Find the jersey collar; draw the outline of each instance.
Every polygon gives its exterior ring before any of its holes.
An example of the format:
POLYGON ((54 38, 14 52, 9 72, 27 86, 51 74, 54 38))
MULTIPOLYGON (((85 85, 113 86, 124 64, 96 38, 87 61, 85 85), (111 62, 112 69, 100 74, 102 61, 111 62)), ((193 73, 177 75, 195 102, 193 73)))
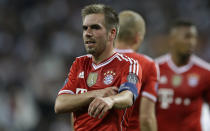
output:
POLYGON ((119 53, 133 53, 134 51, 135 50, 129 49, 119 49, 115 48, 114 50, 119 53))
POLYGON ((188 64, 181 66, 180 67, 176 65, 175 64, 172 60, 170 53, 169 55, 168 53, 167 60, 168 58, 167 63, 168 65, 175 73, 180 74, 186 72, 191 69, 191 68, 193 65, 192 58, 192 54, 188 63, 188 64))
POLYGON ((114 54, 100 63, 98 64, 96 64, 92 62, 92 66, 95 70, 99 69, 99 68, 104 66, 108 64, 112 61, 114 60, 114 57, 115 59, 118 55, 119 54, 115 52, 114 54))

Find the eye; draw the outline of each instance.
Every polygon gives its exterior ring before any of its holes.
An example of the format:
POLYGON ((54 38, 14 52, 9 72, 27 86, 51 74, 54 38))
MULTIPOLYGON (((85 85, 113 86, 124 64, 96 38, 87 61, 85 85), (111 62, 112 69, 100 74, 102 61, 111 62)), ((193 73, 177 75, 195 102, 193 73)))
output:
POLYGON ((96 24, 97 25, 91 25, 91 29, 97 29, 95 30, 101 29, 101 26, 96 24))
POLYGON ((87 30, 88 27, 86 26, 81 27, 84 29, 82 30, 87 30))

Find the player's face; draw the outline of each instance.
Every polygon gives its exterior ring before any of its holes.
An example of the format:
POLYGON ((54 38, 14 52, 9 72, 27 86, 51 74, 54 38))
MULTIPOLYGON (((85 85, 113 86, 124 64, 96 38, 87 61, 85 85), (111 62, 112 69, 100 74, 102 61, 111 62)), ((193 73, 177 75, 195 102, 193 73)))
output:
POLYGON ((107 31, 105 27, 105 23, 104 16, 103 14, 90 14, 85 17, 83 21, 83 38, 85 46, 86 52, 95 56, 99 56, 106 48, 107 38, 108 40, 108 35, 107 31))
POLYGON ((173 34, 172 39, 172 50, 176 50, 176 52, 180 53, 178 54, 188 55, 192 54, 193 50, 194 51, 197 41, 197 31, 195 27, 193 26, 190 27, 179 27, 175 29, 174 30, 173 34))

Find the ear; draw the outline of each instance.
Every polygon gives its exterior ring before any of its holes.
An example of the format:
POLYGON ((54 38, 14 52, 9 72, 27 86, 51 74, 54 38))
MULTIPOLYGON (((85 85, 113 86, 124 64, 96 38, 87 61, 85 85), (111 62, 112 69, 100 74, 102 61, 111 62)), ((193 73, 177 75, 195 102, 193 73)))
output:
POLYGON ((114 28, 113 27, 110 31, 109 36, 109 40, 114 40, 117 34, 117 30, 114 28))

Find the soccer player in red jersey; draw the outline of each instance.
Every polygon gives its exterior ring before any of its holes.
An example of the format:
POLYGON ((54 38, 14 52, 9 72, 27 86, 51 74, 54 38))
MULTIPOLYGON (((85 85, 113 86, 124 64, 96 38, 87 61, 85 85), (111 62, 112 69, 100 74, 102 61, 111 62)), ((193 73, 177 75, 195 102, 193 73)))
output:
POLYGON ((200 121, 201 113, 201 108, 204 101, 210 104, 210 65, 206 62, 193 54, 197 41, 197 30, 195 25, 190 22, 186 21, 177 21, 172 27, 170 31, 170 53, 167 54, 156 59, 159 65, 160 71, 160 81, 158 93, 157 115, 158 125, 158 131, 201 131, 201 125, 200 121))
POLYGON ((137 97, 140 90, 141 84, 142 70, 137 61, 121 54, 114 52, 114 41, 118 31, 119 21, 118 16, 114 10, 108 6, 100 4, 94 4, 85 7, 82 11, 83 25, 83 36, 85 48, 89 55, 77 57, 70 69, 68 77, 63 87, 59 92, 55 104, 55 113, 66 113, 73 112, 74 118, 74 129, 77 131, 86 131, 90 130, 107 131, 114 130, 112 131, 126 130, 128 123, 128 118, 132 108, 129 108, 134 102, 137 97))
POLYGON ((154 61, 146 55, 135 53, 138 49, 140 45, 144 38, 145 32, 145 24, 144 20, 141 16, 141 15, 133 11, 128 10, 120 12, 119 16, 120 30, 117 38, 116 47, 116 51, 138 60, 142 68, 142 83, 141 94, 137 99, 137 100, 134 105, 133 110, 131 117, 130 119, 129 117, 129 126, 127 130, 130 131, 139 131, 140 129, 143 131, 157 131, 157 128, 155 112, 155 105, 157 98, 157 82, 159 74, 159 70, 154 61))

